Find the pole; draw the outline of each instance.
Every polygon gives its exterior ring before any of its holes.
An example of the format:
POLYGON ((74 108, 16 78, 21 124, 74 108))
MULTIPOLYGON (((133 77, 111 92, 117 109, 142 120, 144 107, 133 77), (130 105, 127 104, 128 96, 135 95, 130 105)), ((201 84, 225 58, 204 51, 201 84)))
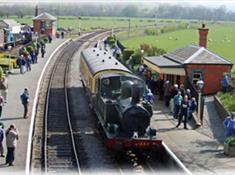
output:
POLYGON ((157 14, 155 14, 155 25, 157 28, 157 14))
POLYGON ((198 103, 198 118, 200 122, 201 126, 202 125, 201 114, 201 90, 199 90, 199 94, 198 103))
POLYGON ((80 28, 80 19, 79 18, 81 17, 78 17, 78 35, 80 36, 81 33, 80 28))
POLYGON ((128 34, 128 39, 130 36, 130 18, 129 16, 129 21, 128 34))

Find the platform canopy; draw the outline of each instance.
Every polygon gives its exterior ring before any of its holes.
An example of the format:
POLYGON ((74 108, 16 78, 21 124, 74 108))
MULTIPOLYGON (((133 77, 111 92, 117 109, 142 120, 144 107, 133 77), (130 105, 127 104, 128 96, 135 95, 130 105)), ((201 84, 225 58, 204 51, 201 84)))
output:
POLYGON ((152 56, 150 57, 144 57, 144 64, 146 65, 154 71, 155 71, 161 74, 167 74, 176 75, 185 76, 185 71, 182 65, 178 63, 168 59, 163 56, 152 56))

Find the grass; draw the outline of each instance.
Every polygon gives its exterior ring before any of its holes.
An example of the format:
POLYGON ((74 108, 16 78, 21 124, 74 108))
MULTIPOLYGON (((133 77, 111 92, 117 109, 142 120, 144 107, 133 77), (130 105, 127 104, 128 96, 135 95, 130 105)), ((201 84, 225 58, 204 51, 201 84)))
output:
MULTIPOLYGON (((83 30, 90 30, 96 28, 107 28, 124 27, 128 27, 129 25, 129 18, 123 17, 92 17, 82 16, 80 20, 80 25, 83 30)), ((58 18, 57 16, 58 22, 58 27, 61 27, 66 28, 70 27, 76 30, 78 30, 78 19, 77 17, 67 16, 59 16, 58 18)), ((133 27, 147 25, 154 25, 156 21, 152 18, 131 18, 130 26, 133 27)), ((9 16, 8 20, 9 19, 13 19, 21 23, 26 23, 30 25, 33 25, 32 16, 26 16, 23 18, 17 18, 17 16, 9 16)), ((1 20, 7 18, 5 17, 1 18, 0 19, 1 20)))
MULTIPOLYGON (((180 30, 172 32, 166 33, 156 36, 143 36, 122 40, 122 43, 126 46, 134 49, 139 48, 140 44, 142 43, 146 43, 152 45, 154 45, 160 48, 162 48, 168 51, 171 51, 177 48, 183 47, 189 44, 194 44, 198 45, 199 36, 198 35, 198 30, 194 29, 186 29, 184 30, 180 30)), ((209 26, 208 43, 208 49, 215 53, 232 62, 235 63, 235 51, 234 47, 235 43, 235 25, 233 24, 215 24, 209 26)))

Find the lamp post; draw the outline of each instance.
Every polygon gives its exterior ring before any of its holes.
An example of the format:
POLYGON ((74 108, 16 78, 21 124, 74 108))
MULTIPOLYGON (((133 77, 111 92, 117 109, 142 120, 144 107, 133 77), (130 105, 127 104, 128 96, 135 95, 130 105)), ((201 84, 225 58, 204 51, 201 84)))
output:
POLYGON ((35 32, 36 42, 37 44, 38 40, 38 32, 35 32))
POLYGON ((203 115, 201 113, 201 109, 202 95, 202 90, 204 86, 204 81, 203 80, 199 80, 196 82, 198 89, 198 95, 199 93, 198 100, 198 117, 200 120, 200 124, 203 125, 203 115))
POLYGON ((9 44, 7 48, 9 52, 8 66, 8 73, 11 73, 10 68, 10 61, 11 57, 10 59, 11 56, 11 52, 12 46, 10 45, 9 44))
POLYGON ((81 18, 82 17, 78 16, 78 34, 80 37, 81 33, 81 23, 80 22, 81 18))

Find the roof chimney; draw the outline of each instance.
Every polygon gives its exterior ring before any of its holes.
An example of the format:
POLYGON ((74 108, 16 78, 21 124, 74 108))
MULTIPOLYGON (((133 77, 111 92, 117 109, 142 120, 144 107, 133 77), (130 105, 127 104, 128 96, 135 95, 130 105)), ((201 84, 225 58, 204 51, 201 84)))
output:
POLYGON ((39 15, 39 10, 38 5, 36 5, 35 10, 35 17, 39 15))
POLYGON ((201 47, 205 47, 206 49, 207 45, 207 37, 209 29, 207 28, 206 28, 205 24, 202 24, 202 27, 198 29, 199 31, 199 46, 201 47))

